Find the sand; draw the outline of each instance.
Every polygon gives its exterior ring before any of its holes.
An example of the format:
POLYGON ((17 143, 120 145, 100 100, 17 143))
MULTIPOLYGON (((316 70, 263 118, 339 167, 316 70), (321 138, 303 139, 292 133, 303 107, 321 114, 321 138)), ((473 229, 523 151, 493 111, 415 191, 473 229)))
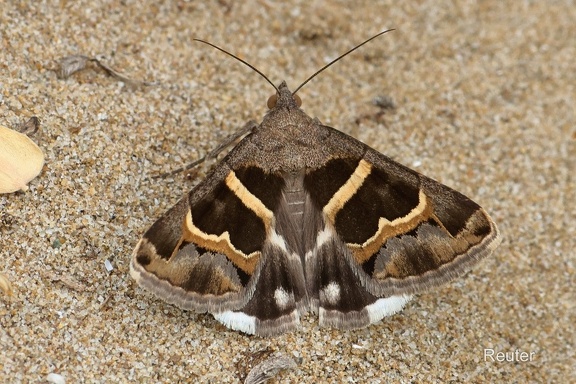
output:
POLYGON ((272 383, 458 383, 491 382, 528 383, 576 381, 575 337, 576 161, 576 9, 572 2, 426 1, 416 2, 360 1, 351 6, 343 2, 253 2, 243 5, 232 2, 112 2, 56 2, 9 2, 0 7, 0 125, 15 127, 36 115, 41 121, 40 130, 31 136, 45 153, 46 164, 27 192, 0 195, 0 270, 13 285, 13 297, 0 293, 0 381, 8 383, 46 382, 50 373, 60 374, 69 383, 93 382, 240 383, 236 363, 251 353, 267 348, 294 359, 298 368, 280 373, 272 383), (130 254, 145 229, 203 177, 207 168, 199 167, 194 174, 152 178, 201 157, 250 119, 261 120, 272 88, 253 71, 191 38, 203 38, 226 48, 258 67, 276 84, 285 79, 292 88, 337 55, 384 28, 396 28, 324 72, 299 92, 306 113, 363 141, 387 155, 470 196, 490 213, 502 231, 503 241, 495 253, 462 278, 418 296, 400 313, 362 330, 346 331, 319 327, 315 316, 304 317, 301 330, 274 338, 258 338, 225 329, 209 315, 186 312, 162 302, 137 286, 129 275, 130 254), (135 86, 110 76, 94 64, 64 80, 57 76, 60 58, 70 55, 95 57, 133 80, 154 82, 153 86, 135 86), (395 109, 383 109, 373 104, 374 98, 392 99, 395 109), (516 361, 498 361, 498 353, 506 353, 516 361))

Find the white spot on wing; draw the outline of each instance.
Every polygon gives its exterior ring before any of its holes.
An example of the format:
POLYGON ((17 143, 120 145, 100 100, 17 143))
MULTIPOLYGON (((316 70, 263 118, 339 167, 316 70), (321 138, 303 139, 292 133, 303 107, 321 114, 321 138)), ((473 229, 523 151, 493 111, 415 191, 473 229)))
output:
POLYGON ((316 249, 320 249, 333 235, 332 231, 327 227, 326 227, 318 234, 316 242, 316 249))
POLYGON ((313 250, 307 252, 305 256, 306 260, 308 260, 314 255, 315 255, 318 250, 332 238, 333 234, 332 230, 327 227, 326 226, 323 230, 318 233, 315 246, 313 250))
POLYGON ((390 296, 392 297, 378 299, 377 301, 370 305, 366 307, 369 317, 370 323, 372 324, 381 320, 383 317, 392 315, 396 313, 401 310, 404 306, 412 297, 412 295, 404 295, 400 296, 390 296))
POLYGON ((275 231, 272 231, 272 233, 270 239, 271 243, 277 246, 281 249, 286 252, 288 252, 286 244, 284 238, 275 231))
POLYGON ((337 303, 340 299, 340 286, 335 282, 330 282, 322 291, 322 295, 323 293, 324 298, 328 303, 333 305, 337 303))
POLYGON ((252 316, 247 315, 241 312, 225 311, 226 312, 216 313, 213 314, 214 318, 230 329, 236 330, 247 333, 252 335, 256 333, 256 318, 252 316))
POLYGON ((284 309, 290 304, 291 298, 288 292, 287 292, 282 288, 280 287, 275 290, 274 295, 275 300, 277 305, 280 309, 284 309))
POLYGON ((290 256, 291 259, 293 260, 300 261, 300 256, 296 253, 292 253, 290 256))

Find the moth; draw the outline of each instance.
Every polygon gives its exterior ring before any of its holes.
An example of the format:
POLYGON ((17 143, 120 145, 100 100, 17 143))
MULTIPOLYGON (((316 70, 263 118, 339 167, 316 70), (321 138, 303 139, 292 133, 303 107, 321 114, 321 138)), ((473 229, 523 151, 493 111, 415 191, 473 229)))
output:
MULTIPOLYGON (((308 116, 301 108, 296 92, 315 75, 336 61, 384 32, 382 32, 349 51, 313 75, 292 93, 283 81, 268 102, 269 110, 260 124, 248 124, 249 132, 214 168, 202 181, 150 227, 137 244, 131 259, 131 275, 140 285, 166 301, 188 310, 212 313, 216 319, 231 329, 262 336, 276 335, 296 328, 304 314, 310 311, 318 314, 320 325, 346 329, 365 327, 399 311, 413 295, 449 281, 465 272, 493 251, 499 242, 499 232, 494 222, 480 206, 462 194, 394 161, 361 142, 308 116)), ((248 63, 238 59, 264 76, 248 63)))

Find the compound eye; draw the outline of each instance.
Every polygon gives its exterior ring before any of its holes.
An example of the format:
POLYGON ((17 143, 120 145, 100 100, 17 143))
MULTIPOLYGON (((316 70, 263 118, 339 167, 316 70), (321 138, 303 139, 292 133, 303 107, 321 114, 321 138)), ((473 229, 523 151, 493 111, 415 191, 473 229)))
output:
POLYGON ((297 95, 293 95, 295 101, 298 107, 301 107, 302 103, 302 101, 300 97, 296 94, 297 95))
POLYGON ((275 93, 276 94, 271 95, 267 101, 267 106, 269 109, 273 109, 276 105, 278 97, 279 96, 275 93))

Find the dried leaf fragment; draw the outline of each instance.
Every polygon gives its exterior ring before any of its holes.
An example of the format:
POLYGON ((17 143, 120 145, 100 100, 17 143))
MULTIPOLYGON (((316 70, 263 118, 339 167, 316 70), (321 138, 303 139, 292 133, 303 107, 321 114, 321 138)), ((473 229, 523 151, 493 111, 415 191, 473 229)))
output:
POLYGON ((0 290, 4 292, 7 296, 12 296, 13 292, 12 286, 10 282, 6 276, 4 274, 0 273, 0 290))
POLYGON ((69 288, 79 292, 83 292, 88 290, 86 286, 78 281, 74 278, 69 276, 69 277, 58 275, 54 273, 45 273, 44 276, 53 282, 61 282, 65 286, 69 288))
POLYGON ((72 55, 64 57, 60 61, 60 68, 58 72, 58 76, 63 79, 67 78, 73 74, 81 70, 85 69, 87 64, 90 59, 89 57, 81 55, 72 55))
POLYGON ((284 355, 277 355, 273 356, 274 351, 269 348, 252 353, 247 354, 245 359, 242 360, 237 363, 237 368, 240 374, 244 384, 259 384, 264 383, 279 373, 281 370, 292 369, 296 368, 297 366, 294 360, 284 355))
POLYGON ((18 131, 26 135, 31 135, 37 132, 40 126, 40 120, 35 116, 31 116, 29 120, 22 124, 18 127, 18 131))
POLYGON ((276 375, 282 370, 291 369, 295 369, 297 366, 294 360, 286 356, 282 355, 269 358, 256 366, 249 373, 244 382, 246 384, 259 384, 264 383, 276 375))
POLYGON ((11 193, 20 190, 26 191, 28 189, 27 184, 40 173, 44 164, 44 155, 38 146, 29 138, 24 134, 0 125, 0 193, 11 193))
POLYGON ((73 74, 86 68, 87 64, 91 62, 95 63, 98 67, 102 69, 111 76, 129 85, 134 87, 142 85, 146 86, 153 85, 153 83, 131 79, 123 75, 109 66, 99 59, 82 55, 72 55, 64 57, 60 61, 60 68, 58 72, 58 76, 63 79, 67 78, 73 74))

